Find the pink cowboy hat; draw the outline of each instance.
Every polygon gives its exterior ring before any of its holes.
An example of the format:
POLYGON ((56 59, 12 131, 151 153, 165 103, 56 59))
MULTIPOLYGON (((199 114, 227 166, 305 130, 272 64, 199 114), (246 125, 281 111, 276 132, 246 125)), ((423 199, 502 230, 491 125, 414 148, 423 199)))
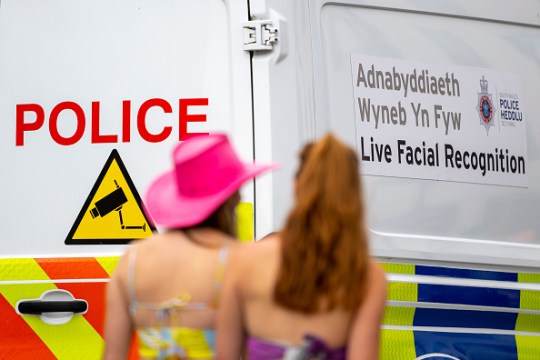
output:
POLYGON ((180 228, 196 225, 207 218, 237 190, 247 181, 266 171, 275 168, 278 164, 258 164, 242 162, 236 154, 227 136, 223 134, 212 134, 207 136, 199 136, 192 138, 177 145, 173 152, 174 169, 158 177, 150 186, 145 197, 146 210, 156 225, 168 228, 180 228))

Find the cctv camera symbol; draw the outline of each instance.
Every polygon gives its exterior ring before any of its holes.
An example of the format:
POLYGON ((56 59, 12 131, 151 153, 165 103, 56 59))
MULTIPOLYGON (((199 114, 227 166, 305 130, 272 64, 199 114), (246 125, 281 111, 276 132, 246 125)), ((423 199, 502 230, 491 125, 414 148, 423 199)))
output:
POLYGON ((124 204, 128 201, 126 196, 122 188, 118 184, 116 180, 114 180, 116 187, 116 189, 101 199, 95 202, 95 207, 90 210, 90 213, 93 219, 97 217, 103 217, 114 211, 118 212, 120 221, 120 225, 122 229, 141 229, 146 232, 146 223, 141 226, 130 226, 124 225, 122 213, 122 208, 124 204))

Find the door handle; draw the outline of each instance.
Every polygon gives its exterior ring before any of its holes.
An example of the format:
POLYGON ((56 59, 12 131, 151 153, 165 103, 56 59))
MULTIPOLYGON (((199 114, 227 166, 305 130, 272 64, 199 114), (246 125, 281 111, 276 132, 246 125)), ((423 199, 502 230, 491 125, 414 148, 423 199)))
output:
POLYGON ((77 314, 81 314, 86 312, 88 308, 87 302, 83 300, 59 301, 33 300, 28 300, 26 301, 19 301, 17 309, 18 313, 24 315, 40 315, 44 313, 59 312, 69 312, 77 314))
POLYGON ((75 314, 85 314, 88 310, 88 305, 87 301, 80 299, 75 299, 70 292, 60 289, 55 289, 44 292, 39 299, 27 299, 19 300, 16 305, 16 312, 20 315, 40 316, 41 320, 48 324, 55 325, 60 325, 69 322, 75 314))

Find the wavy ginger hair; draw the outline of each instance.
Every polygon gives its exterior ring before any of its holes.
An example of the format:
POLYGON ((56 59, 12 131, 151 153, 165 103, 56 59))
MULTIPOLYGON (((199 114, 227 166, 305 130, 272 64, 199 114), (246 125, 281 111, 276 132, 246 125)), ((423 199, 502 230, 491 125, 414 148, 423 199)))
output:
POLYGON ((300 166, 296 179, 296 201, 289 215, 282 233, 281 264, 274 290, 274 298, 277 303, 287 308, 309 314, 327 311, 337 308, 349 311, 355 311, 364 298, 368 258, 367 234, 364 217, 358 159, 354 151, 342 143, 334 136, 330 134, 325 136, 317 142, 306 145, 300 155, 300 166))

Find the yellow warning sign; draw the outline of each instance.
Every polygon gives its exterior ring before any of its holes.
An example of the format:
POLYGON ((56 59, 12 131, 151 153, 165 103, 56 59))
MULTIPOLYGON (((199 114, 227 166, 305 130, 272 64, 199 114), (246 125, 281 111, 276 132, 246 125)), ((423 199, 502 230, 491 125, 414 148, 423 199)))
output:
POLYGON ((132 240, 149 237, 155 229, 144 214, 142 201, 116 149, 114 149, 111 153, 71 230, 66 239, 65 243, 70 245, 75 244, 125 244, 132 240))

